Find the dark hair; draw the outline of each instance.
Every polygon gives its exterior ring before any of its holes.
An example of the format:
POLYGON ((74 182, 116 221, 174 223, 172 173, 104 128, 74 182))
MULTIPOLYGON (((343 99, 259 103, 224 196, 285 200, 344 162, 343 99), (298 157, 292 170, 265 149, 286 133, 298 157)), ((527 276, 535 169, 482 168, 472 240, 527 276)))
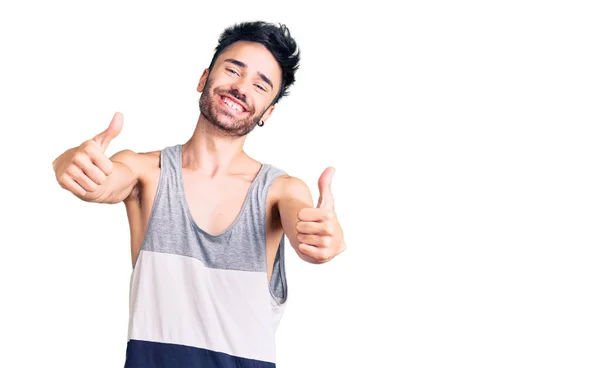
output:
POLYGON ((280 98, 289 94, 289 88, 295 81, 295 73, 299 67, 300 51, 295 41, 291 36, 288 28, 282 24, 277 25, 261 21, 255 21, 253 22, 242 22, 229 27, 222 32, 219 38, 217 46, 209 67, 210 71, 219 55, 232 44, 238 41, 247 41, 260 43, 266 47, 272 54, 277 61, 282 71, 282 80, 281 87, 273 102, 273 105, 278 102, 280 98))

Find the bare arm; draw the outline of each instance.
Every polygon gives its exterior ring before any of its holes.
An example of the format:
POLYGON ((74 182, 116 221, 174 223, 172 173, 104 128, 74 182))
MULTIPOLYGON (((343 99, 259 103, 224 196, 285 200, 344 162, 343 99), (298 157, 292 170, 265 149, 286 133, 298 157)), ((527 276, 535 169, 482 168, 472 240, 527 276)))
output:
POLYGON ((300 241, 298 239, 298 231, 297 227, 298 219, 298 213, 305 208, 313 208, 313 199, 308 187, 302 180, 291 176, 282 178, 277 205, 280 216, 283 229, 291 245, 301 259, 310 262, 311 260, 302 254, 299 250, 300 241))

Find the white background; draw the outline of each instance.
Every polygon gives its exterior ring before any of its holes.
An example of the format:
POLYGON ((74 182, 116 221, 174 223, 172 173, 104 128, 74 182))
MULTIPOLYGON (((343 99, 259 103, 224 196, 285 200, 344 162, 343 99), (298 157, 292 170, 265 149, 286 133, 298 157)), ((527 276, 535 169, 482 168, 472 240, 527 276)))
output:
POLYGON ((600 115, 600 14, 591 1, 413 2, 396 4, 368 1, 360 5, 301 4, 297 2, 138 2, 26 1, 0 5, 0 120, 2 213, 0 239, 0 367, 121 367, 125 361, 130 265, 129 234, 124 205, 85 204, 58 186, 50 164, 57 155, 104 130, 116 110, 125 114, 123 133, 112 142, 108 155, 125 148, 147 152, 189 139, 198 115, 196 84, 211 58, 220 32, 235 21, 259 19, 287 24, 301 47, 303 60, 290 96, 281 100, 268 124, 251 132, 245 148, 252 157, 280 167, 309 184, 316 202, 318 177, 327 166, 337 167, 332 189, 349 247, 345 253, 324 266, 304 263, 288 248, 289 305, 278 331, 278 367, 600 367, 599 119, 600 115))

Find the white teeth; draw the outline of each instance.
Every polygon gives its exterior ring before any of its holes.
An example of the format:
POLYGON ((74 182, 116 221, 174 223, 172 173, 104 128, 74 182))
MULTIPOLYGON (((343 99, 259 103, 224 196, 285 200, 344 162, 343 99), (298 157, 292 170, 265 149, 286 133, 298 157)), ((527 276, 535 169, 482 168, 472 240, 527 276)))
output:
POLYGON ((227 98, 223 98, 223 101, 230 107, 236 110, 237 111, 242 111, 242 107, 236 103, 232 102, 231 100, 227 98))

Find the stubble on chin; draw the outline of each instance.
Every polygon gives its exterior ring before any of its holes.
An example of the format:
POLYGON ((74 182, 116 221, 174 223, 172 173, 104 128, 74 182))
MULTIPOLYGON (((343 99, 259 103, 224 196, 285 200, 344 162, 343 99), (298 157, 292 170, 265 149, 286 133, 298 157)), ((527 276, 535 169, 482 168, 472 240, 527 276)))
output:
POLYGON ((256 126, 260 116, 252 115, 248 118, 242 119, 238 119, 232 114, 221 108, 219 108, 217 98, 219 98, 217 92, 210 92, 210 80, 199 99, 199 104, 200 112, 213 128, 216 133, 223 136, 234 137, 241 137, 250 133, 256 126), (226 119, 228 121, 222 121, 226 119))

